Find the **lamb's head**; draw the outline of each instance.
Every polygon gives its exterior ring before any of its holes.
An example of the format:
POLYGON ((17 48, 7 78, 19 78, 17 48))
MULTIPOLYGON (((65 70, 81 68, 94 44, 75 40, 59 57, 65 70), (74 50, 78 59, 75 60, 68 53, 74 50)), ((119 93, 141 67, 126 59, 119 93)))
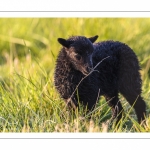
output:
POLYGON ((73 67, 77 70, 81 72, 85 75, 89 74, 93 67, 92 56, 94 49, 93 44, 96 40, 99 37, 97 36, 92 37, 88 38, 87 38, 83 36, 72 36, 67 40, 62 38, 58 38, 58 42, 63 46, 67 56, 67 58, 71 63, 73 67))

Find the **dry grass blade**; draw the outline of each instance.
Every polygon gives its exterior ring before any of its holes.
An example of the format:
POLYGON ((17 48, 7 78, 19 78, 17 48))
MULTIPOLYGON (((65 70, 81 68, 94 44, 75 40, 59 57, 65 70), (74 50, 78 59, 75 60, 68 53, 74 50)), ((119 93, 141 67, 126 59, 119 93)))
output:
POLYGON ((74 94, 77 90, 82 81, 95 71, 98 71, 96 70, 95 70, 103 61, 110 57, 111 56, 108 56, 104 58, 98 63, 97 64, 91 71, 89 74, 82 78, 78 84, 70 97, 67 101, 66 107, 70 101, 72 106, 72 107, 76 109, 75 105, 71 98, 72 98, 74 94))

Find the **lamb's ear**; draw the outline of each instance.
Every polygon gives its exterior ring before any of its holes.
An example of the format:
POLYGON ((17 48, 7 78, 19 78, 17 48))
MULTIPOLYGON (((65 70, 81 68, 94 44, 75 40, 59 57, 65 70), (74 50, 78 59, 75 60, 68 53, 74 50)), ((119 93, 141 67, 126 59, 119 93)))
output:
POLYGON ((67 48, 69 47, 70 43, 70 42, 62 38, 58 38, 58 42, 63 46, 67 48))
POLYGON ((97 34, 96 36, 92 37, 89 38, 89 40, 93 43, 97 40, 98 36, 97 34))

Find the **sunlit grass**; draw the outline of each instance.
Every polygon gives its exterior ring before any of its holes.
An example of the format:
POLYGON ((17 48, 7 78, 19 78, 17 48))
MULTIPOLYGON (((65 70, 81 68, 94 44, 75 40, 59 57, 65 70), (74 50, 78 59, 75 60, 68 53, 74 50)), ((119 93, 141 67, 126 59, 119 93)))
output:
POLYGON ((32 18, 27 19, 11 18, 7 18, 3 19, 0 19, 0 26, 1 30, 0 37, 0 111, 0 132, 150 132, 150 118, 149 114, 150 110, 150 43, 149 45, 150 37, 150 32, 149 28, 150 24, 150 19, 146 18, 140 19, 135 19, 131 18, 127 19, 111 18, 103 19, 105 18, 67 18, 63 19, 59 18, 32 18), (142 95, 146 101, 147 107, 146 125, 141 126, 137 123, 137 119, 134 110, 129 105, 125 99, 120 95, 120 99, 125 111, 125 114, 118 127, 111 120, 111 110, 105 101, 103 97, 101 99, 94 110, 91 114, 91 119, 87 118, 88 114, 84 115, 86 111, 81 108, 79 112, 74 113, 67 110, 64 102, 60 97, 54 87, 53 76, 56 58, 60 49, 60 46, 57 41, 57 37, 62 37, 67 38, 72 35, 84 35, 90 37, 90 36, 99 35, 98 41, 111 39, 120 41, 126 43, 134 50, 138 57, 142 68, 141 72, 143 83, 142 89, 143 91, 142 95))

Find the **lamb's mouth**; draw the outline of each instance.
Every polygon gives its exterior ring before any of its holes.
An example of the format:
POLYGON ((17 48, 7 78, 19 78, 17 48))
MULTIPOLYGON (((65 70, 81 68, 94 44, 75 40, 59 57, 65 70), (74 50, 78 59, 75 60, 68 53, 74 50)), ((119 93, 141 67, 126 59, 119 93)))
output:
POLYGON ((86 69, 88 70, 83 69, 82 72, 83 75, 87 76, 91 71, 91 69, 86 69))
POLYGON ((86 76, 90 73, 83 71, 82 70, 82 74, 86 76))

